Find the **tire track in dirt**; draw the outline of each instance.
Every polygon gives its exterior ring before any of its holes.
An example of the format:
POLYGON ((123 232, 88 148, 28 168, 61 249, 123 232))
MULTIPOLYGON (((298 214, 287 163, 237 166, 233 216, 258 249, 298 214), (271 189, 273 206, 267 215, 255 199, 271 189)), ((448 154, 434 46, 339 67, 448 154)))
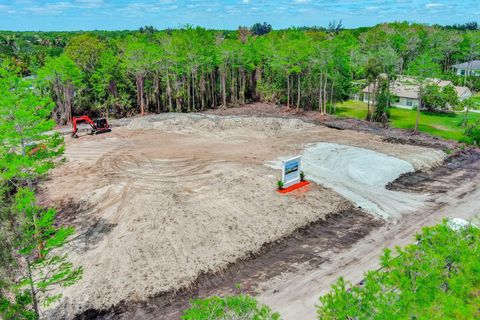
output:
POLYGON ((158 294, 145 301, 125 301, 107 310, 88 310, 81 314, 76 316, 77 320, 95 319, 100 320, 122 319, 163 320, 178 319, 183 309, 188 308, 188 301, 193 298, 220 295, 236 294, 240 292, 255 294, 262 290, 261 284, 286 272, 291 272, 300 268, 310 270, 317 268, 327 260, 324 253, 339 250, 345 250, 367 235, 374 229, 384 225, 382 221, 357 209, 352 208, 345 211, 329 215, 325 218, 297 230, 292 234, 277 241, 263 245, 259 252, 252 254, 246 259, 231 264, 223 270, 215 273, 211 272, 200 275, 190 288, 158 294))

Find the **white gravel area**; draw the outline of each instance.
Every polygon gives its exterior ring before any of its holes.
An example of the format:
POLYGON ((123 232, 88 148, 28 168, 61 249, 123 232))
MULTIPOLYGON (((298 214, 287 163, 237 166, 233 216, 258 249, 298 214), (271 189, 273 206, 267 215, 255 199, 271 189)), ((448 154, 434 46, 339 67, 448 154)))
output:
MULTIPOLYGON (((412 172, 416 169, 410 162, 368 149, 333 143, 322 142, 307 145, 303 151, 302 158, 302 169, 305 173, 306 179, 332 189, 361 208, 368 212, 379 216, 385 219, 414 211, 425 205, 428 195, 416 194, 388 190, 384 187, 390 182, 394 180, 404 173, 412 172)), ((267 166, 279 169, 281 165, 280 160, 267 163, 267 166)))

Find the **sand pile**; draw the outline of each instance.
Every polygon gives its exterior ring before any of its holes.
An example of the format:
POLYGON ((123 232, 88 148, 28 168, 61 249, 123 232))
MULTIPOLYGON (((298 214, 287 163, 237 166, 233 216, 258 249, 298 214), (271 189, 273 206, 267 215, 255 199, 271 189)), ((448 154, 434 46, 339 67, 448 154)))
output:
POLYGON ((282 131, 289 131, 303 129, 312 127, 315 125, 296 119, 268 118, 242 117, 224 117, 201 114, 174 114, 170 113, 166 114, 153 115, 140 118, 134 118, 128 123, 127 128, 134 130, 143 129, 157 129, 169 132, 201 132, 205 133, 234 130, 240 129, 258 131, 268 134, 273 134, 282 131))

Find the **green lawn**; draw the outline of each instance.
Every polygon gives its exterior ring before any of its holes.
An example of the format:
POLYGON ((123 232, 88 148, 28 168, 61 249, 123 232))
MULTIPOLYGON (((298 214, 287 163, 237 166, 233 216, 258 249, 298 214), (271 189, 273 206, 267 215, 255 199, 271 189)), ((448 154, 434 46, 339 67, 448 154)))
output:
MULTIPOLYGON (((463 136, 464 128, 462 125, 464 116, 464 112, 446 113, 441 113, 421 112, 419 127, 420 131, 426 133, 447 139, 458 140, 463 136)), ((416 112, 417 111, 397 108, 391 108, 391 125, 396 128, 409 129, 413 129, 415 124, 416 112)), ((351 117, 359 119, 365 119, 367 111, 367 104, 363 102, 350 100, 337 105, 337 115, 345 117, 351 117)), ((469 123, 480 120, 480 113, 469 113, 468 119, 469 123)))
POLYGON ((478 93, 472 97, 472 100, 476 103, 477 103, 478 106, 480 106, 480 92, 478 93))

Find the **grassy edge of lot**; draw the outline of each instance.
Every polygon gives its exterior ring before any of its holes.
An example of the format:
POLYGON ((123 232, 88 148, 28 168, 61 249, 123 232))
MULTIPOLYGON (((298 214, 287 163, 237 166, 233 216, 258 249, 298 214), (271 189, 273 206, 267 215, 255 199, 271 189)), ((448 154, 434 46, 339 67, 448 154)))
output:
MULTIPOLYGON (((463 136, 465 129, 462 125, 464 120, 464 112, 439 113, 425 112, 421 112, 419 127, 421 132, 446 139, 455 140, 460 140, 463 136)), ((361 101, 349 100, 336 105, 336 116, 355 118, 364 120, 367 113, 367 104, 361 101)), ((412 110, 391 107, 391 114, 390 123, 392 127, 403 129, 413 129, 415 125, 416 111, 412 110)), ((468 116, 468 124, 480 120, 480 113, 476 113, 470 112, 468 116)))

